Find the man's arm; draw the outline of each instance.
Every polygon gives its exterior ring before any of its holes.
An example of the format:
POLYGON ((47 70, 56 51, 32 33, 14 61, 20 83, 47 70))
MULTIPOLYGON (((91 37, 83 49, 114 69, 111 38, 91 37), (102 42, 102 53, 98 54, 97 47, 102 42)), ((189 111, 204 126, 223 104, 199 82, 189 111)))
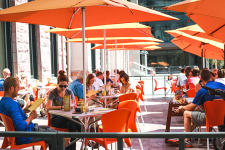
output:
POLYGON ((188 110, 189 111, 194 110, 197 105, 192 103, 190 104, 189 104, 185 106, 179 106, 178 110, 180 111, 181 110, 188 110))

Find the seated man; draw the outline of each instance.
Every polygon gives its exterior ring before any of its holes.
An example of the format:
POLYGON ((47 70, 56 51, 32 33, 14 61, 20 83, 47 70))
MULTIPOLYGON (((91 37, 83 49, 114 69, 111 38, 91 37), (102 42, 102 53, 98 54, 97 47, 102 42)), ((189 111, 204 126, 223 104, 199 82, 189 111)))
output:
POLYGON ((9 69, 7 68, 5 68, 2 72, 2 74, 4 78, 0 80, 0 91, 4 91, 3 85, 4 81, 8 76, 9 78, 11 74, 9 69))
POLYGON ((93 85, 95 86, 95 90, 99 90, 100 89, 100 85, 102 89, 104 89, 104 85, 102 79, 103 81, 103 73, 102 72, 98 72, 96 75, 95 81, 93 85))
MULTIPOLYGON (((113 82, 109 77, 110 73, 107 69, 106 74, 106 84, 112 84, 113 82)), ((104 77, 102 80, 103 84, 104 82, 104 77)))
MULTIPOLYGON (((4 95, 1 100, 0 103, 0 113, 1 113, 11 118, 15 129, 15 131, 19 131, 36 132, 57 132, 49 128, 45 129, 42 129, 38 127, 38 124, 33 124, 32 121, 34 119, 37 117, 37 114, 35 110, 31 112, 29 117, 26 116, 24 112, 21 108, 19 104, 12 99, 18 95, 19 87, 19 82, 16 78, 12 77, 7 77, 9 78, 6 78, 3 85, 4 87, 4 95)), ((47 145, 51 145, 51 138, 44 138, 46 137, 41 138, 23 137, 16 137, 15 140, 16 144, 26 144, 41 141, 45 141, 47 145)), ((70 139, 66 138, 65 141, 65 145, 67 145, 68 144, 70 139)))
MULTIPOLYGON (((197 104, 199 106, 204 106, 204 103, 211 100, 216 99, 221 99, 221 98, 214 95, 209 95, 208 91, 206 89, 202 88, 197 92, 197 93, 192 103, 188 105, 184 106, 181 106, 177 109, 180 111, 187 110, 185 111, 184 112, 184 124, 185 132, 189 132, 193 131, 196 126, 205 125, 206 123, 206 115, 204 111, 192 111, 196 108, 197 104)), ((214 89, 220 89, 225 90, 225 86, 224 84, 212 81, 211 80, 211 75, 209 70, 204 69, 204 70, 201 71, 201 76, 202 82, 204 82, 207 87, 214 89)), ((185 139, 185 147, 192 147, 192 144, 189 138, 185 139)), ((179 144, 179 140, 168 140, 168 142, 171 142, 179 144)))
MULTIPOLYGON (((77 79, 72 82, 68 85, 68 88, 72 90, 74 94, 74 96, 75 96, 77 97, 79 101, 83 101, 83 84, 82 86, 83 82, 83 71, 79 71, 77 75, 77 79)), ((92 96, 86 99, 86 102, 91 101, 89 100, 95 99, 95 95, 92 95, 92 96)))

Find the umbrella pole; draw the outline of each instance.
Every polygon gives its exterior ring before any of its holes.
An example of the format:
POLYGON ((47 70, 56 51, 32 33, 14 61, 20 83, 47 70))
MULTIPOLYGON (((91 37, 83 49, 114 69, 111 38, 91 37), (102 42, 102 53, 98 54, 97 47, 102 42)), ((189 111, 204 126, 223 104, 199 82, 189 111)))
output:
POLYGON ((85 55, 86 57, 85 44, 85 7, 80 8, 82 9, 82 40, 83 56, 83 98, 85 104, 86 102, 86 59, 85 55))
POLYGON ((103 33, 104 31, 104 87, 106 91, 106 29, 104 29, 103 33))
POLYGON ((123 71, 125 71, 125 57, 124 44, 123 47, 123 71))
POLYGON ((115 81, 117 85, 117 40, 115 38, 115 81))
POLYGON ((203 53, 204 43, 202 43, 201 50, 201 69, 203 69, 203 53))
POLYGON ((225 41, 224 44, 224 64, 223 69, 225 69, 225 41))
POLYGON ((133 48, 132 51, 132 75, 134 79, 134 72, 133 59, 133 48))

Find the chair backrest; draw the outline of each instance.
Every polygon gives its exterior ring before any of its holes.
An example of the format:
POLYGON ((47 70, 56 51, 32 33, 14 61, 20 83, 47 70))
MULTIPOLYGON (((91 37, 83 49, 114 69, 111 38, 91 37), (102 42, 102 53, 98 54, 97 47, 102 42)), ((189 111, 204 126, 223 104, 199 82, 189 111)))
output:
POLYGON ((206 114, 206 127, 211 127, 215 126, 224 125, 225 109, 225 101, 222 99, 216 99, 216 100, 205 102, 204 105, 205 110, 206 114))
POLYGON ((158 89, 157 88, 157 82, 154 78, 155 86, 154 90, 158 89))
POLYGON ((78 102, 78 98, 79 97, 75 96, 76 105, 77 107, 78 102))
POLYGON ((4 91, 0 91, 0 96, 2 97, 4 95, 4 91))
MULTIPOLYGON (((10 117, 7 116, 2 114, 1 112, 0 115, 5 126, 5 130, 8 131, 15 131, 15 129, 13 125, 13 123, 10 117)), ((9 141, 7 141, 10 146, 11 144, 11 146, 15 144, 15 137, 7 137, 7 140, 9 141)))
POLYGON ((33 89, 34 101, 36 101, 38 96, 37 93, 38 95, 37 91, 37 88, 35 87, 33 87, 33 89))
POLYGON ((170 81, 171 83, 171 88, 172 86, 171 93, 173 93, 177 90, 180 90, 180 87, 177 87, 176 84, 177 79, 172 80, 170 81))
POLYGON ((48 86, 57 86, 57 83, 52 83, 48 86))
MULTIPOLYGON (((131 111, 128 109, 121 109, 113 111, 103 114, 101 118, 103 128, 103 132, 127 132, 128 130, 128 123, 131 111)), ((115 138, 106 138, 106 141, 115 140, 115 138)))
POLYGON ((189 89, 187 92, 187 96, 190 97, 195 97, 196 93, 195 89, 189 89))
POLYGON ((125 101, 128 100, 136 100, 137 96, 137 94, 135 93, 126 93, 128 94, 124 94, 120 96, 119 96, 118 100, 119 98, 119 102, 125 101))
POLYGON ((137 82, 140 84, 144 84, 144 82, 145 81, 141 80, 137 82))
POLYGON ((137 110, 139 105, 137 101, 133 100, 129 100, 127 101, 126 101, 119 103, 118 107, 118 111, 120 109, 126 108, 124 109, 129 109, 131 112, 129 119, 128 126, 128 128, 130 128, 132 132, 138 132, 138 130, 136 124, 136 118, 137 110))

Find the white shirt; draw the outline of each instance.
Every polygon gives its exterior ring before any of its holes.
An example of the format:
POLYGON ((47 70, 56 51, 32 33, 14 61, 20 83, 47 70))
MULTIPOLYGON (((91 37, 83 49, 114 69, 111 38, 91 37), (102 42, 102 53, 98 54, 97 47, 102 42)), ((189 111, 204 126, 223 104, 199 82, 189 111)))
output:
POLYGON ((97 77, 96 76, 95 81, 93 85, 95 86, 95 89, 96 91, 99 90, 100 86, 103 86, 104 85, 102 80, 97 77))
POLYGON ((177 85, 180 86, 182 86, 186 84, 187 76, 186 78, 185 74, 183 74, 179 76, 177 81, 177 85))
POLYGON ((218 78, 214 80, 216 81, 214 82, 218 82, 221 83, 225 85, 225 78, 218 78))

